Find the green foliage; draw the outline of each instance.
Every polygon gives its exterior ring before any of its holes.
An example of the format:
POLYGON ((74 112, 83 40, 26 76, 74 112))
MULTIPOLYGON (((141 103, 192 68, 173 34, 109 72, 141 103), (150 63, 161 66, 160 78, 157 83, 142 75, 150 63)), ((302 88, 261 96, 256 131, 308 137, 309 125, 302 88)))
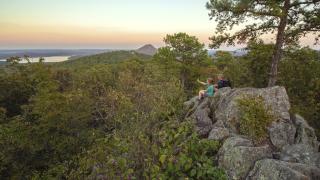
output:
POLYGON ((273 44, 265 44, 261 41, 251 41, 245 49, 248 53, 242 57, 238 57, 231 61, 226 65, 224 74, 231 80, 235 87, 253 87, 262 88, 267 86, 270 69, 269 63, 270 65, 272 58, 273 44))
POLYGON ((140 59, 146 61, 151 59, 151 56, 140 54, 133 51, 112 51, 114 52, 109 52, 95 55, 82 57, 67 61, 58 64, 58 66, 65 67, 76 67, 74 66, 87 67, 88 65, 103 64, 112 64, 134 59, 140 59))
POLYGON ((160 179, 178 179, 182 178, 201 179, 228 179, 224 173, 221 169, 218 169, 214 163, 214 158, 220 146, 218 141, 212 141, 205 139, 200 139, 193 130, 193 126, 188 123, 179 123, 174 126, 171 124, 164 126, 163 131, 159 133, 160 137, 161 149, 157 152, 159 158, 157 163, 153 163, 151 170, 151 178, 160 179))
POLYGON ((7 116, 11 117, 22 113, 21 106, 28 103, 29 98, 37 92, 37 90, 41 88, 41 86, 45 86, 51 77, 50 70, 42 63, 34 63, 36 64, 20 65, 11 65, 0 77, 0 106, 6 109, 7 116))
MULTIPOLYGON (((304 36, 306 32, 319 30, 319 7, 320 1, 312 1, 306 0, 298 1, 276 0, 239 0, 235 1, 231 0, 210 0, 207 4, 207 9, 210 11, 209 16, 217 22, 216 34, 210 38, 212 41, 211 47, 218 47, 225 42, 229 45, 233 45, 236 43, 244 43, 252 40, 256 40, 263 35, 272 32, 277 32, 280 28, 278 27, 283 27, 285 44, 297 43, 300 38, 304 36), (234 33, 230 33, 236 28, 245 23, 247 25, 234 33)), ((281 39, 277 39, 277 41, 284 41, 281 39)))
POLYGON ((80 152, 92 142, 92 131, 89 127, 91 118, 91 105, 89 100, 77 93, 65 95, 55 91, 54 84, 47 89, 43 89, 35 96, 30 100, 30 104, 24 106, 25 111, 22 116, 18 116, 12 119, 1 127, 0 141, 1 153, 4 157, 1 162, 1 167, 4 169, 0 173, 2 177, 31 177, 32 173, 53 167, 58 163, 71 158, 75 154, 80 152))
POLYGON ((284 46, 293 45, 297 45, 300 39, 308 33, 313 32, 316 34, 315 41, 318 42, 320 35, 315 33, 320 30, 320 1, 315 1, 303 0, 299 1, 283 0, 239 0, 235 1, 231 0, 210 0, 207 4, 207 9, 210 11, 209 16, 217 22, 216 34, 209 39, 212 41, 210 47, 217 48, 223 44, 232 45, 258 40, 264 34, 275 35, 275 46, 272 51, 272 58, 269 77, 268 86, 275 86, 276 84, 278 73, 278 65, 282 56, 282 50, 284 46), (238 31, 233 32, 234 28, 239 28, 238 31), (241 27, 244 23, 245 25, 241 27))
POLYGON ((314 127, 316 131, 318 136, 320 136, 320 95, 320 56, 318 52, 309 48, 290 48, 285 51, 285 57, 280 64, 279 71, 280 71, 279 84, 285 86, 289 95, 292 106, 293 111, 300 114, 314 127))
POLYGON ((235 59, 230 61, 227 65, 223 73, 225 77, 231 81, 233 87, 238 87, 236 88, 242 87, 246 87, 251 86, 252 82, 254 77, 250 76, 249 77, 250 71, 248 64, 249 62, 242 58, 242 57, 240 58, 235 58, 235 59))
POLYGON ((185 64, 198 64, 200 63, 207 58, 207 52, 204 48, 204 44, 200 43, 198 39, 194 36, 191 36, 185 33, 177 33, 173 35, 168 35, 164 38, 164 42, 165 42, 167 46, 172 52, 174 54, 175 60, 183 62, 185 64))
POLYGON ((268 79, 270 70, 270 66, 272 59, 272 55, 274 47, 274 45, 272 44, 265 44, 261 41, 256 41, 258 42, 251 41, 248 45, 246 49, 249 53, 244 56, 245 59, 248 63, 248 68, 250 69, 249 76, 253 77, 252 78, 252 83, 251 85, 258 88, 262 88, 267 86, 268 84, 268 79))
POLYGON ((0 107, 0 124, 6 121, 6 110, 4 108, 0 107))
MULTIPOLYGON (((201 45, 195 42, 196 38, 179 33, 166 39, 172 43, 160 49, 152 61, 147 61, 149 57, 144 58, 132 52, 116 52, 88 57, 67 63, 48 65, 43 63, 23 64, 13 63, 1 69, 0 74, 0 179, 95 179, 99 177, 114 179, 226 179, 224 172, 217 168, 214 159, 219 147, 217 142, 200 139, 194 132, 191 123, 181 121, 182 105, 188 95, 193 95, 197 88, 194 79, 211 77, 223 71, 236 87, 253 86, 262 88, 266 83, 272 45, 266 45, 259 42, 251 43, 248 47, 248 54, 243 57, 232 57, 226 53, 219 54, 214 65, 211 59, 207 58, 201 45), (198 59, 192 59, 194 55, 189 56, 194 49, 184 49, 179 46, 180 42, 197 45, 200 52, 198 59), (181 86, 182 72, 186 73, 187 86, 181 86), (186 58, 185 64, 179 57, 186 58)), ((294 110, 307 118, 311 125, 319 129, 320 66, 319 53, 307 48, 288 48, 280 65, 280 73, 279 84, 286 86, 294 110)), ((261 98, 249 97, 238 101, 242 114, 240 132, 253 137, 258 144, 266 137, 265 128, 269 122, 270 115, 261 98)))
POLYGON ((209 58, 207 52, 204 47, 204 44, 200 43, 198 39, 194 36, 191 36, 185 33, 177 33, 173 35, 167 35, 164 39, 166 46, 159 49, 157 54, 154 56, 156 61, 164 65, 162 65, 168 72, 172 72, 178 75, 180 79, 181 84, 185 91, 189 95, 194 94, 193 90, 194 90, 196 86, 195 81, 200 76, 199 72, 201 68, 207 66, 206 62, 209 58))
POLYGON ((229 52, 225 51, 217 51, 213 60, 214 60, 214 64, 218 67, 220 71, 224 71, 225 69, 231 61, 235 60, 234 59, 233 55, 229 52))
POLYGON ((202 140, 194 133, 192 125, 187 122, 170 121, 155 122, 151 128, 154 130, 151 134, 145 134, 140 130, 139 132, 135 131, 131 133, 131 137, 124 137, 118 134, 114 136, 101 139, 97 143, 96 147, 83 156, 86 158, 80 158, 80 162, 81 166, 70 174, 70 178, 78 179, 82 177, 86 174, 91 174, 87 177, 93 178, 100 174, 103 177, 108 177, 114 179, 177 179, 181 178, 200 179, 227 179, 225 173, 214 164, 214 157, 217 152, 219 147, 219 142, 207 140, 202 140))
POLYGON ((172 76, 172 75, 176 77, 179 76, 180 66, 180 64, 176 61, 176 57, 173 51, 171 51, 170 47, 161 47, 163 48, 159 48, 157 52, 154 56, 154 60, 158 63, 159 68, 163 69, 163 75, 166 79, 170 79, 172 76))
POLYGON ((272 114, 270 113, 270 109, 267 107, 265 107, 265 103, 263 98, 261 96, 257 97, 252 96, 248 96, 242 98, 238 100, 238 104, 240 115, 240 133, 248 136, 252 138, 253 138, 256 143, 259 143, 266 139, 268 134, 267 132, 267 128, 273 120, 272 114))
MULTIPOLYGON (((117 178, 128 179, 132 177, 148 179, 161 173, 163 177, 169 177, 168 173, 173 173, 159 157, 165 153, 170 156, 175 156, 182 160, 179 166, 188 166, 189 158, 200 165, 192 167, 200 179, 210 175, 217 177, 224 177, 224 173, 220 170, 216 169, 212 159, 217 150, 218 143, 212 142, 202 142, 193 133, 191 137, 191 127, 187 126, 182 123, 180 128, 180 113, 185 96, 178 79, 179 75, 163 76, 169 72, 177 71, 175 66, 164 68, 156 61, 144 61, 147 59, 130 59, 133 53, 112 52, 114 53, 100 55, 114 60, 121 59, 119 63, 103 64, 108 58, 101 60, 99 55, 90 57, 85 60, 80 60, 71 67, 65 64, 46 65, 42 63, 29 64, 22 64, 12 63, 1 72, 0 92, 0 179, 96 179, 100 174, 110 178, 117 178), (173 146, 184 147, 180 154, 173 150, 173 146)), ((184 177, 191 177, 189 169, 180 169, 176 166, 175 172, 184 177)))

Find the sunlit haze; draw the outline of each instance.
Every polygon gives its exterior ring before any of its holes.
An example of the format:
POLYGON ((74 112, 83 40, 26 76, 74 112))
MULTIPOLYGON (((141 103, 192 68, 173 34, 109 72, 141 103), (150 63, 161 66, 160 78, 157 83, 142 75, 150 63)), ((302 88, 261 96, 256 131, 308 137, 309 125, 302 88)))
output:
MULTIPOLYGON (((204 43, 208 44, 208 37, 214 33, 215 23, 209 20, 208 13, 205 7, 206 0, 138 0, 134 1, 130 0, 26 0, 0 0, 1 9, 0 14, 0 49, 31 48, 100 48, 122 49, 136 48, 144 44, 150 43, 158 47, 163 45, 162 40, 165 35, 177 32, 186 32, 197 37, 204 43)), ((312 40, 305 40, 305 44, 312 44, 312 40)))

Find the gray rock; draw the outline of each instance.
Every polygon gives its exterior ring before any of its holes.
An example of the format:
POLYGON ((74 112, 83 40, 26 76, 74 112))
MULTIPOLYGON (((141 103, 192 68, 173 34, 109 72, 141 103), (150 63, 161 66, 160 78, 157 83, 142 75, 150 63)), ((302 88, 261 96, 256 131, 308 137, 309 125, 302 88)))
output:
POLYGON ((194 114, 194 112, 198 106, 200 102, 197 96, 195 97, 194 97, 188 101, 186 102, 184 102, 184 109, 186 112, 186 117, 189 117, 193 112, 194 114))
POLYGON ((287 162, 270 159, 264 159, 256 162, 254 167, 250 172, 246 179, 249 180, 310 180, 316 180, 320 179, 320 169, 313 166, 309 166, 304 164, 296 163, 289 163, 287 162))
POLYGON ((226 140, 225 141, 218 154, 218 162, 219 166, 225 169, 230 179, 244 179, 256 161, 265 158, 271 157, 271 150, 268 146, 254 147, 252 141, 239 136, 234 136, 236 137, 231 137, 226 140))
POLYGON ((309 146, 315 150, 313 151, 318 151, 319 149, 319 142, 317 141, 317 137, 313 128, 309 126, 307 122, 301 116, 297 115, 295 115, 292 119, 297 128, 297 132, 296 136, 295 143, 299 144, 303 144, 307 146, 309 146))
POLYGON ((222 91, 219 90, 216 95, 215 100, 211 106, 215 108, 215 116, 216 120, 221 120, 226 126, 228 128, 233 132, 238 132, 239 123, 240 119, 240 114, 238 109, 238 105, 237 101, 247 95, 257 96, 261 96, 265 101, 266 107, 270 107, 271 111, 275 118, 275 120, 290 120, 290 115, 289 113, 290 105, 288 96, 284 87, 275 86, 275 87, 266 88, 260 89, 251 88, 233 89, 226 89, 222 91))
POLYGON ((200 136, 204 137, 208 136, 209 132, 211 131, 212 127, 213 126, 212 121, 209 116, 210 110, 211 109, 207 108, 205 109, 199 109, 194 113, 194 117, 196 128, 196 130, 200 136))
POLYGON ((213 140, 219 141, 223 141, 224 140, 230 136, 229 130, 225 128, 214 128, 210 131, 208 139, 213 140))
POLYGON ((186 116, 187 119, 190 119, 195 122, 195 128, 198 134, 203 137, 207 137, 209 133, 213 127, 213 123, 211 117, 210 119, 211 109, 209 108, 212 100, 212 98, 206 98, 202 100, 198 100, 198 97, 194 97, 189 101, 184 103, 184 107, 187 111, 186 116))
POLYGON ((267 180, 278 179, 289 180, 304 179, 320 179, 320 163, 319 144, 313 128, 301 117, 297 115, 290 117, 289 111, 290 107, 289 100, 284 87, 272 87, 262 89, 248 88, 236 89, 224 88, 219 90, 213 98, 206 98, 200 101, 196 96, 184 104, 186 112, 186 119, 190 119, 194 122, 196 131, 203 137, 223 142, 223 146, 220 148, 216 157, 219 167, 224 169, 230 179, 263 179, 267 180), (238 107, 238 99, 248 95, 255 96, 261 96, 265 102, 265 106, 269 108, 273 114, 274 120, 268 128, 269 141, 264 141, 265 145, 256 146, 248 137, 239 135, 240 115, 238 107))
POLYGON ((213 128, 225 128, 225 127, 224 123, 220 120, 216 121, 213 125, 213 128))
POLYGON ((320 154, 319 152, 315 152, 314 149, 309 146, 307 146, 304 144, 293 144, 295 145, 285 146, 283 149, 280 155, 280 160, 289 162, 300 163, 306 164, 312 166, 317 166, 319 169, 320 167, 320 154))
POLYGON ((296 128, 295 127, 291 121, 292 120, 278 120, 280 121, 275 121, 268 127, 269 135, 270 139, 273 145, 280 150, 285 146, 293 144, 295 139, 296 128))

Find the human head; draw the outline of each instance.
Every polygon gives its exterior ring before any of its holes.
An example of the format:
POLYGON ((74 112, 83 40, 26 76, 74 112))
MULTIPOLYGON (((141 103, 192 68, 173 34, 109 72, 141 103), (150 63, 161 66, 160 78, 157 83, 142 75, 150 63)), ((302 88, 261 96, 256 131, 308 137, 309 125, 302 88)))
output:
POLYGON ((218 76, 218 80, 223 80, 224 78, 223 74, 219 74, 218 76))
POLYGON ((213 84, 214 83, 213 78, 208 78, 207 81, 208 84, 213 84))

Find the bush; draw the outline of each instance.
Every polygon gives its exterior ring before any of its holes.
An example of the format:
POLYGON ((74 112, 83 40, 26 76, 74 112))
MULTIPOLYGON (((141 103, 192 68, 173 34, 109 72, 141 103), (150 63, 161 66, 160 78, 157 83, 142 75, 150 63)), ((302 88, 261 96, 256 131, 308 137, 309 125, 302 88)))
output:
POLYGON ((94 148, 80 158, 79 163, 79 167, 71 171, 69 179, 80 179, 84 177, 94 179, 98 176, 103 177, 107 177, 111 179, 212 179, 223 180, 227 178, 223 170, 219 169, 214 162, 214 158, 220 146, 219 142, 205 139, 200 139, 193 130, 193 127, 190 122, 180 122, 172 119, 165 122, 160 121, 152 126, 153 134, 149 134, 142 131, 137 131, 125 136, 118 134, 98 140, 94 148))
POLYGON ((153 164, 152 169, 151 177, 158 179, 179 179, 183 178, 200 179, 227 179, 225 174, 223 170, 219 169, 215 163, 214 165, 214 158, 220 146, 219 142, 206 139, 200 139, 194 131, 193 127, 189 122, 176 124, 174 128, 167 127, 161 132, 162 136, 162 143, 158 157, 159 158, 157 163, 153 164))
POLYGON ((238 103, 240 115, 240 133, 244 135, 246 135, 250 137, 254 140, 255 143, 260 143, 267 138, 267 128, 272 121, 273 121, 273 117, 270 112, 269 107, 265 107, 264 99, 260 96, 257 97, 253 96, 247 96, 243 98, 238 100, 238 103))

